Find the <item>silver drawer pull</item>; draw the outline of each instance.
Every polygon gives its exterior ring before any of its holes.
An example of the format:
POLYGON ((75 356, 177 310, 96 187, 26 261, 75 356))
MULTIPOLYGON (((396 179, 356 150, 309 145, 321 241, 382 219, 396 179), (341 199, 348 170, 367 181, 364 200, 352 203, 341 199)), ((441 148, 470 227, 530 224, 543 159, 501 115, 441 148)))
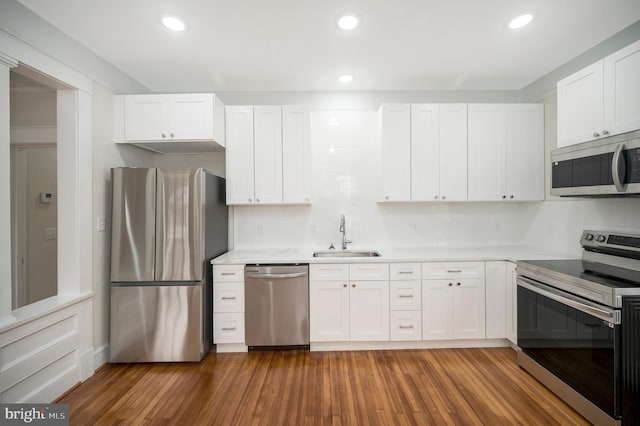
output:
POLYGON ((463 271, 459 269, 455 269, 457 270, 447 270, 448 273, 460 273, 463 271))
POLYGON ((412 298, 414 297, 411 293, 411 295, 399 294, 398 296, 401 298, 412 298))
POLYGON ((235 272, 222 272, 221 275, 224 276, 232 276, 236 274, 235 272))
POLYGON ((222 327, 222 331, 231 331, 236 330, 236 327, 222 327))
POLYGON ((413 271, 398 271, 399 274, 413 274, 413 271))
POLYGON ((222 300, 234 300, 237 298, 234 296, 232 297, 221 297, 222 300))
POLYGON ((399 325, 399 328, 402 329, 412 329, 414 328, 413 325, 399 325))

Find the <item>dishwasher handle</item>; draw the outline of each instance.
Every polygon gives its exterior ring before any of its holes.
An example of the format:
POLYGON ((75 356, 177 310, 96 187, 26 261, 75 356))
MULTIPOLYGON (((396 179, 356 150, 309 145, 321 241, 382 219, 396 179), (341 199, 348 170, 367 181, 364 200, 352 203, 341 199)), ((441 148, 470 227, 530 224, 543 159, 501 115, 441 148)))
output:
POLYGON ((307 277, 307 272, 286 273, 280 274, 265 273, 261 273, 247 272, 245 276, 248 278, 267 279, 286 279, 303 277, 307 277))

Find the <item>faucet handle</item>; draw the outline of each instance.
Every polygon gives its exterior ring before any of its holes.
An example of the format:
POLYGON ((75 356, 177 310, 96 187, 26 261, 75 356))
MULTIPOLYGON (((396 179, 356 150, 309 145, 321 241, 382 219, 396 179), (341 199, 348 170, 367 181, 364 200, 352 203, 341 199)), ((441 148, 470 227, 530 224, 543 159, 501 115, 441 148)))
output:
POLYGON ((332 242, 331 243, 329 247, 329 250, 334 250, 335 248, 332 242))

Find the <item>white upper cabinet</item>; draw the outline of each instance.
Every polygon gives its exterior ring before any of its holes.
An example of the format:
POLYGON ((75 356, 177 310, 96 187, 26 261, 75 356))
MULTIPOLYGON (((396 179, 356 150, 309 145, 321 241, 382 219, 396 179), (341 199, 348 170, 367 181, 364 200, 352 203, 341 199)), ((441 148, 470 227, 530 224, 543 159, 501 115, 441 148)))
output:
POLYGON ((544 200, 544 113, 542 104, 512 104, 507 107, 506 148, 506 182, 507 188, 506 197, 510 200, 544 200))
POLYGON ((309 203, 311 199, 311 166, 310 115, 309 106, 282 106, 282 141, 283 163, 283 202, 286 204, 309 203))
POLYGON ((302 106, 229 106, 226 111, 227 121, 226 175, 227 183, 227 201, 228 205, 257 204, 298 204, 310 202, 311 181, 310 124, 309 108, 302 106))
POLYGON ((558 110, 558 147, 565 146, 640 129, 640 40, 613 54, 557 82, 558 110))
POLYGON ((383 104, 378 112, 381 127, 382 161, 382 201, 434 201, 443 200, 458 201, 467 199, 467 104, 383 104))
POLYGON ((467 171, 468 167, 467 158, 467 120, 468 108, 467 104, 441 104, 439 115, 439 196, 440 200, 457 201, 467 200, 467 171))
POLYGON ((469 184, 468 193, 469 200, 480 201, 508 200, 521 201, 542 200, 544 196, 544 152, 543 105, 539 104, 470 104, 468 114, 468 180, 469 184))
POLYGON ((254 204, 255 195, 254 178, 254 138, 253 115, 253 106, 226 106, 226 113, 227 144, 226 151, 226 194, 227 204, 254 204))
POLYGON ((280 106, 254 106, 254 146, 255 184, 255 203, 274 204, 282 203, 282 111, 280 106))
POLYGON ((116 122, 116 129, 123 127, 123 136, 116 135, 116 140, 128 141, 144 148, 159 152, 207 152, 221 150, 225 144, 225 133, 224 104, 213 94, 177 94, 131 95, 123 96, 124 102, 122 107, 120 100, 116 101, 115 122, 124 120, 124 127, 116 122), (204 141, 215 142, 215 144, 193 144, 204 141), (123 114, 119 109, 124 108, 123 114), (185 142, 179 144, 173 142, 185 142))
POLYGON ((382 201, 409 201, 411 194, 411 172, 410 165, 411 159, 410 104, 383 104, 379 110, 382 163, 382 201))
POLYGON ((620 50, 604 59, 604 127, 611 135, 618 134, 640 129, 640 40, 620 50))
POLYGON ((468 108, 468 175, 469 181, 468 194, 469 200, 501 200, 506 193, 506 106, 502 104, 470 104, 468 108))
POLYGON ((411 106, 410 161, 411 183, 411 201, 429 201, 438 199, 440 192, 440 174, 439 111, 439 106, 432 104, 416 104, 411 106))
POLYGON ((557 83, 558 125, 558 147, 565 146, 594 139, 599 136, 603 128, 603 61, 599 61, 579 71, 557 83))

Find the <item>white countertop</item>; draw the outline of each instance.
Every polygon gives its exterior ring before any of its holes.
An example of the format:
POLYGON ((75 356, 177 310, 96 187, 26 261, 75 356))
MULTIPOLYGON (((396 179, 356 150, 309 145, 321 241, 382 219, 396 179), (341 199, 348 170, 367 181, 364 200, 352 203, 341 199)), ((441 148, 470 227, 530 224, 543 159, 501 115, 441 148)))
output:
MULTIPOLYGON (((517 245, 513 246, 454 247, 418 247, 392 248, 350 247, 349 250, 374 250, 380 253, 381 257, 325 257, 321 258, 313 257, 313 251, 326 251, 326 249, 310 248, 284 249, 243 249, 233 250, 212 260, 211 264, 248 264, 291 263, 356 263, 379 262, 415 262, 438 261, 473 261, 506 260, 510 261, 527 260, 566 259, 577 258, 579 256, 556 252, 526 246, 517 245)), ((336 248, 336 252, 342 251, 336 248)))

